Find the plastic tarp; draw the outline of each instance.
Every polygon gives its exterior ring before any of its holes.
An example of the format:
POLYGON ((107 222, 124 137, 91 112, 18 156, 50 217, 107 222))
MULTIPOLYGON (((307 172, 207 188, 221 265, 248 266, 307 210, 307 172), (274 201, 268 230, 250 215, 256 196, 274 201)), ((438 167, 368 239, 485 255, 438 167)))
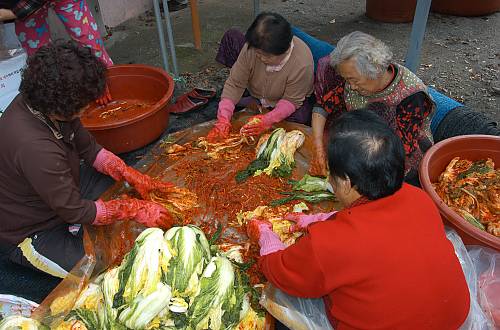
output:
MULTIPOLYGON (((61 322, 72 308, 80 292, 84 289, 91 279, 112 265, 120 264, 122 256, 131 249, 135 239, 144 228, 132 222, 119 222, 109 226, 85 226, 84 237, 85 256, 81 259, 66 278, 53 290, 33 313, 33 317, 45 324, 54 326, 61 322)), ((140 171, 166 181, 170 181, 179 186, 185 186, 182 178, 177 177, 173 168, 177 160, 167 156, 161 146, 160 140, 155 147, 137 164, 136 168, 140 171)), ((306 172, 309 163, 312 140, 307 136, 311 136, 311 128, 302 125, 291 123, 284 123, 279 125, 287 130, 298 129, 306 133, 306 140, 304 144, 295 154, 296 166, 297 173, 301 176, 306 172)), ((213 125, 213 121, 200 124, 172 134, 167 137, 170 142, 181 144, 192 141, 207 134, 213 125)), ((102 199, 107 200, 115 198, 130 191, 130 187, 122 183, 117 183, 101 196, 102 199)), ((234 127, 240 127, 251 114, 243 111, 236 114, 233 123, 234 127)), ((268 321, 266 326, 271 329, 274 322, 268 321)), ((247 237, 241 237, 241 242, 247 242, 247 237)), ((322 204, 322 206, 328 205, 333 208, 333 203, 322 204)))
POLYGON ((498 302, 500 292, 497 285, 497 293, 496 298, 489 294, 492 292, 490 286, 495 281, 499 286, 500 280, 500 271, 497 261, 496 278, 494 277, 495 259, 500 260, 500 254, 490 249, 483 247, 471 247, 470 254, 458 234, 452 228, 446 228, 446 233, 447 237, 453 245, 457 256, 462 267, 470 292, 470 309, 469 314, 465 322, 460 329, 465 330, 484 330, 493 329, 494 325, 492 315, 494 312, 494 308, 496 308, 497 314, 500 309, 498 302), (490 305, 494 303, 492 299, 498 299, 495 307, 490 305))

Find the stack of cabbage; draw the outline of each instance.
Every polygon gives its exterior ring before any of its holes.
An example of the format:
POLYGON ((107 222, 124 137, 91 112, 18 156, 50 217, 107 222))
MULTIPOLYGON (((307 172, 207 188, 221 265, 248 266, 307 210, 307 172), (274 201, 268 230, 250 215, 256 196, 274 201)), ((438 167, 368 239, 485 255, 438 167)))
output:
POLYGON ((250 176, 264 174, 275 177, 289 177, 295 165, 294 155, 296 150, 301 147, 305 140, 305 134, 298 130, 294 130, 287 132, 282 128, 276 128, 271 134, 263 135, 260 139, 257 148, 256 159, 251 162, 245 170, 238 172, 235 178, 238 183, 247 180, 250 176))
POLYGON ((242 274, 227 257, 221 254, 213 256, 208 242, 204 234, 199 228, 192 225, 172 228, 165 233, 159 228, 149 228, 139 235, 132 250, 125 256, 121 265, 102 274, 81 293, 73 309, 62 324, 56 329, 75 329, 75 323, 81 329, 214 329, 264 329, 264 318, 260 316, 250 307, 248 283, 244 283, 242 274))

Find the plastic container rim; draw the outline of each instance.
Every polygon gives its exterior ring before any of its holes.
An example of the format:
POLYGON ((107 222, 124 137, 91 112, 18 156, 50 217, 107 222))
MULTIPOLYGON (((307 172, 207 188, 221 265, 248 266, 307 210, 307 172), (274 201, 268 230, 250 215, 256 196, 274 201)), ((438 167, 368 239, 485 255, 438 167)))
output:
MULTIPOLYGON (((135 69, 133 68, 142 69, 146 68, 151 71, 155 72, 159 74, 166 79, 168 84, 166 92, 162 98, 152 105, 150 111, 141 114, 128 120, 118 123, 111 123, 103 125, 85 125, 85 128, 91 131, 96 131, 107 130, 127 126, 142 120, 155 114, 166 106, 172 97, 174 88, 174 82, 172 77, 168 73, 161 69, 147 65, 127 64, 123 64, 121 65, 114 65, 110 67, 108 73, 109 75, 114 68, 118 68, 135 69)), ((117 74, 117 76, 142 76, 144 75, 138 74, 117 74)))
MULTIPOLYGON (((433 151, 440 148, 441 146, 449 144, 459 140, 470 140, 470 141, 486 139, 500 141, 500 137, 488 135, 467 135, 454 137, 441 141, 431 147, 425 154, 421 162, 419 169, 419 177, 422 184, 422 188, 430 195, 434 201, 439 203, 438 207, 440 214, 454 225, 475 239, 498 249, 500 248, 500 238, 478 228, 469 223, 447 205, 439 196, 433 188, 429 175, 429 163, 431 156, 435 155, 433 151), (447 215, 444 211, 448 213, 447 215)), ((470 150, 474 150, 479 148, 471 147, 470 150)))

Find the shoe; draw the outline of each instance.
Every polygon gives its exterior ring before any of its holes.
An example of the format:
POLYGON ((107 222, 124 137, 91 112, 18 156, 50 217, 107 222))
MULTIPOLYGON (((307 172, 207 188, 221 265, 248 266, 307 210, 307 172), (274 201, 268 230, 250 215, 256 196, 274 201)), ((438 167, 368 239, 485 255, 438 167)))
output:
POLYGON ((209 100, 215 97, 216 93, 216 90, 212 89, 196 88, 193 89, 193 90, 186 94, 198 98, 204 98, 208 100, 209 100))
POLYGON ((173 12, 181 10, 187 7, 187 3, 183 3, 173 0, 169 1, 168 2, 168 8, 169 12, 173 12))
POLYGON ((188 94, 185 94, 177 98, 176 102, 167 109, 171 113, 184 113, 198 109, 204 106, 208 103, 208 99, 205 98, 195 97, 188 94))

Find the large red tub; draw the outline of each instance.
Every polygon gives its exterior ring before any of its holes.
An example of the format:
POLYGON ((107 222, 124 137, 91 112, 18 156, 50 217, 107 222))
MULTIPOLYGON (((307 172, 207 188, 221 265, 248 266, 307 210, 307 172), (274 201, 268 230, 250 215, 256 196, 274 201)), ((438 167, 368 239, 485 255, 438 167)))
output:
POLYGON ((117 65, 109 68, 108 75, 108 83, 112 97, 114 101, 105 107, 100 107, 96 104, 90 107, 83 115, 81 119, 83 124, 95 137, 97 141, 107 149, 115 153, 121 153, 131 151, 142 147, 158 138, 168 126, 169 118, 168 106, 173 94, 174 86, 173 79, 164 71, 154 67, 143 65, 117 65), (125 108, 131 108, 130 104, 137 106, 129 111, 117 111, 113 116, 105 117, 100 116, 104 111, 118 109, 121 105, 125 108))
POLYGON ((494 161, 496 169, 500 166, 500 137, 484 135, 469 135, 455 137, 439 142, 430 148, 424 156, 420 165, 419 174, 421 184, 423 188, 431 197, 438 207, 445 222, 453 227, 461 237, 465 244, 477 244, 489 247, 500 251, 500 238, 479 229, 472 225, 455 212, 444 203, 432 187, 432 183, 437 182, 440 175, 453 158, 458 156, 473 161, 490 158, 494 161))

